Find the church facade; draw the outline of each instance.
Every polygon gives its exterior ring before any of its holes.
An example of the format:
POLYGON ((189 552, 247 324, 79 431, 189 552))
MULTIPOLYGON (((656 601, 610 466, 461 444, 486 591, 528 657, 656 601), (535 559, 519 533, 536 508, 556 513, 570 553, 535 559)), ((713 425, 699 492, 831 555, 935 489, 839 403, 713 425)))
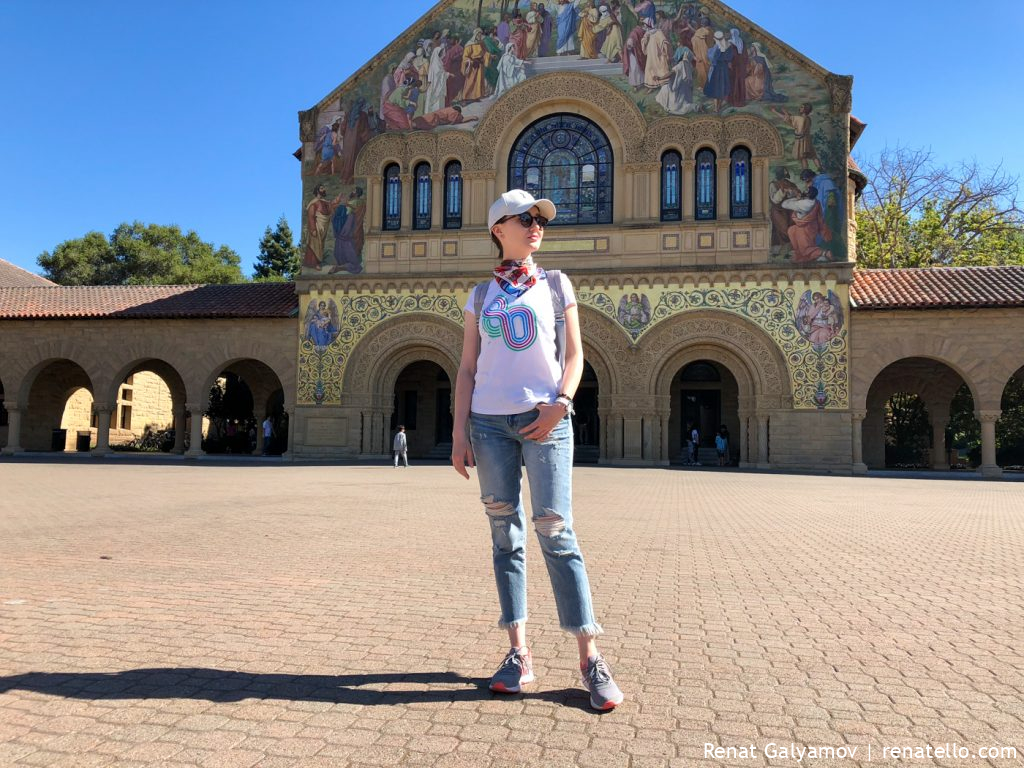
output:
POLYGON ((829 73, 724 6, 713 4, 502 3, 442 2, 352 78, 301 117, 304 194, 304 268, 298 284, 301 316, 309 329, 300 345, 296 423, 307 455, 336 452, 339 434, 351 454, 384 453, 394 421, 431 421, 426 442, 444 443, 444 417, 460 356, 462 306, 473 284, 487 278, 496 256, 484 221, 489 203, 504 190, 519 187, 553 200, 559 209, 537 261, 570 274, 577 289, 587 369, 577 406, 577 432, 584 455, 615 463, 666 464, 682 455, 691 423, 709 438, 725 425, 740 465, 849 466, 851 396, 849 298, 853 262, 850 225, 855 186, 849 179, 851 79, 829 73), (403 399, 428 390, 411 409, 403 399))
MULTIPOLYGON (((200 333, 222 348, 202 371, 186 373, 187 355, 162 368, 156 345, 108 373, 102 362, 79 363, 114 393, 122 373, 147 365, 167 372, 179 433, 194 427, 222 363, 260 371, 256 411, 273 391, 287 417, 288 455, 298 459, 375 458, 387 453, 395 425, 405 424, 412 454, 444 457, 450 440, 452 392, 461 351, 462 309, 473 286, 488 277, 497 257, 486 226, 487 207, 504 190, 521 187, 555 202, 559 216, 547 229, 539 264, 568 273, 576 287, 587 367, 576 400, 577 457, 601 463, 664 466, 683 459, 690 428, 697 427, 707 447, 724 426, 738 466, 858 472, 884 463, 884 406, 891 393, 910 390, 925 397, 934 430, 933 465, 949 464, 943 434, 954 392, 967 384, 981 425, 984 474, 998 474, 994 438, 1003 387, 1024 365, 1024 345, 1017 330, 1024 315, 1024 279, 1018 270, 935 270, 936 277, 856 270, 854 205, 863 178, 849 155, 864 126, 852 116, 852 78, 828 72, 722 3, 444 0, 319 103, 300 114, 303 266, 287 306, 246 323, 245 301, 228 317, 184 303, 175 318, 146 315, 145 333, 167 334, 172 350, 183 336, 166 324, 200 322, 218 332, 200 333)), ((30 420, 36 377, 63 354, 56 339, 38 362, 17 358, 17 337, 53 328, 54 315, 21 311, 25 299, 11 293, 6 309, 0 294, 0 381, 8 383, 7 404, 30 420)), ((9 452, 26 447, 0 432, 9 452)), ((71 312, 62 323, 97 322, 71 312)))

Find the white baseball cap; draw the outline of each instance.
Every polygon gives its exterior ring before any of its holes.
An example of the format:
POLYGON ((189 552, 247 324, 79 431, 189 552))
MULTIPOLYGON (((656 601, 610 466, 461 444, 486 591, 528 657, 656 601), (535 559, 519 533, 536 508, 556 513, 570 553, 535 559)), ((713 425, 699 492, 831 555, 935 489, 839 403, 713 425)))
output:
POLYGON ((500 219, 510 216, 515 216, 528 211, 535 206, 539 208, 541 215, 552 221, 556 215, 556 208, 552 201, 547 199, 536 199, 529 193, 521 189, 513 189, 501 195, 490 207, 488 214, 488 229, 492 228, 500 219))

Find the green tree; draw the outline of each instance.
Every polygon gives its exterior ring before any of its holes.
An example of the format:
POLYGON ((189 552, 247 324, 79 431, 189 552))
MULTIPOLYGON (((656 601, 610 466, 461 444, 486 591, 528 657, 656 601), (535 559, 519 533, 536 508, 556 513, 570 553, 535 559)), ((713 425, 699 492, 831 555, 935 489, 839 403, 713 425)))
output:
POLYGON ((54 248, 53 253, 45 252, 37 258, 37 263, 44 269, 44 274, 49 280, 62 285, 88 285, 109 284, 113 282, 116 269, 116 259, 113 248, 104 234, 94 231, 80 238, 63 242, 54 248))
POLYGON ((182 232, 180 227, 136 222, 119 225, 108 239, 98 232, 90 232, 82 238, 66 241, 58 245, 53 253, 45 252, 36 259, 48 279, 64 285, 193 284, 219 284, 245 282, 238 254, 226 246, 217 248, 201 239, 195 231, 182 232))
POLYGON ((259 244, 259 254, 254 272, 254 281, 285 281, 293 279, 300 269, 300 250, 293 242, 293 235, 286 219, 283 215, 278 220, 276 228, 272 231, 268 225, 259 244))
POLYGON ((868 180, 857 213, 857 258, 859 266, 877 268, 1024 264, 1024 216, 1017 202, 1018 179, 1005 174, 1000 168, 986 171, 973 162, 950 168, 937 164, 930 152, 898 148, 884 150, 877 158, 860 163, 868 180))
POLYGON ((1024 369, 1008 381, 1004 389, 1001 401, 1002 416, 996 425, 997 459, 998 464, 1019 466, 1024 465, 1024 369))
POLYGON ((894 393, 887 402, 885 415, 886 461, 887 466, 914 465, 926 463, 926 452, 929 448, 930 440, 929 417, 923 401, 917 394, 901 393, 894 393))

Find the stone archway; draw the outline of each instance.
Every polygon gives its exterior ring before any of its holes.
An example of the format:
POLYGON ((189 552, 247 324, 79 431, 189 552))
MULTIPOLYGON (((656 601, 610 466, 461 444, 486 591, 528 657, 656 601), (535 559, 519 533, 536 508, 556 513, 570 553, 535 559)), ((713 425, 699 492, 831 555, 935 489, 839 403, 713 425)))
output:
MULTIPOLYGON (((854 413, 859 417, 853 423, 855 447, 860 449, 860 457, 854 459, 861 469, 920 464, 939 470, 948 470, 951 464, 950 452, 960 446, 947 444, 947 428, 950 423, 951 405, 958 390, 964 385, 975 395, 970 383, 956 366, 944 360, 913 356, 891 362, 876 374, 864 397, 865 410, 854 413), (924 412, 918 415, 926 423, 920 428, 928 434, 916 435, 917 447, 897 444, 907 438, 899 435, 895 409, 909 411, 919 409, 924 412)), ((978 429, 984 442, 984 419, 978 429)), ((992 468, 985 468, 982 460, 982 472, 988 474, 993 472, 992 468)), ((994 464, 994 422, 993 418, 993 455, 990 463, 994 464)))
MULTIPOLYGON (((687 362, 672 379, 670 417, 668 427, 669 462, 689 463, 696 462, 705 465, 716 464, 715 437, 720 433, 734 443, 742 438, 746 448, 745 431, 745 419, 742 428, 739 413, 739 384, 730 366, 707 358, 687 362), (694 429, 698 436, 697 441, 691 441, 694 429)), ((731 444, 728 459, 741 456, 743 450, 736 444, 731 444)))
POLYGON ((237 357, 215 364, 205 372, 200 384, 189 388, 196 392, 191 403, 186 406, 189 418, 189 448, 185 455, 193 457, 204 454, 204 438, 212 452, 249 455, 267 452, 285 455, 291 444, 290 421, 282 378, 270 364, 252 357, 237 357), (272 446, 268 452, 264 438, 264 421, 270 417, 272 446), (213 393, 216 386, 220 392, 213 393))
POLYGON ((110 427, 118 433, 108 439, 110 443, 124 442, 151 432, 167 439, 166 445, 161 445, 162 449, 177 453, 183 453, 186 432, 185 407, 187 392, 183 377, 174 365, 160 358, 148 356, 131 360, 118 369, 101 395, 101 402, 111 404, 113 416, 110 427))
MULTIPOLYGON (((79 448, 78 433, 88 436, 86 446, 91 446, 93 424, 111 417, 111 413, 93 409, 94 387, 92 379, 83 367, 74 361, 65 358, 40 362, 26 376, 23 382, 23 391, 27 391, 24 412, 20 425, 20 435, 11 429, 8 450, 22 449, 30 451, 61 451, 79 448)), ((97 442, 97 448, 105 448, 97 442)))
POLYGON ((358 410, 360 422, 360 455, 376 456, 388 454, 391 443, 391 422, 395 407, 395 388, 402 371, 411 365, 423 361, 435 364, 447 375, 453 393, 461 354, 463 329, 452 321, 427 313, 411 313, 384 321, 368 333, 355 347, 346 367, 342 385, 342 405, 358 410))
POLYGON ((643 363, 637 384, 648 394, 654 407, 649 432, 658 463, 666 464, 673 455, 671 439, 673 426, 672 409, 673 382, 687 365, 701 361, 708 361, 727 370, 736 383, 735 431, 730 426, 730 436, 738 451, 740 465, 768 466, 770 462, 770 424, 773 414, 790 409, 792 398, 789 377, 781 351, 763 331, 745 319, 727 312, 700 310, 680 314, 660 323, 641 340, 640 352, 643 363))
POLYGON ((389 438, 401 424, 406 432, 409 458, 444 458, 450 455, 453 414, 453 381, 441 361, 420 358, 405 365, 394 379, 393 388, 393 408, 389 420, 389 438))

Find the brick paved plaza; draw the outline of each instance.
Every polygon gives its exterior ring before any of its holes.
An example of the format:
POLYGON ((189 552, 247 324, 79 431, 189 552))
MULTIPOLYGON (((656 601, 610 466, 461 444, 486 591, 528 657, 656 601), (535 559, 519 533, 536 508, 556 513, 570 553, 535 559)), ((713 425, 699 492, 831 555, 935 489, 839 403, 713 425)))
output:
POLYGON ((506 650, 490 570, 488 530, 475 487, 444 467, 135 464, 88 460, 66 463, 0 461, 0 766, 305 766, 394 765, 497 766, 896 765, 884 748, 909 747, 934 750, 908 765, 1021 765, 1024 748, 1024 483, 749 474, 732 472, 581 467, 576 474, 576 519, 605 635, 601 645, 628 700, 611 714, 592 713, 577 681, 574 641, 560 632, 536 541, 531 541, 531 638, 539 679, 525 695, 502 697, 487 692, 485 683, 506 650), (1019 755, 979 759, 979 750, 1013 746, 1019 755), (792 746, 811 749, 801 763, 783 756, 792 746), (707 745, 745 747, 706 758, 707 745))

